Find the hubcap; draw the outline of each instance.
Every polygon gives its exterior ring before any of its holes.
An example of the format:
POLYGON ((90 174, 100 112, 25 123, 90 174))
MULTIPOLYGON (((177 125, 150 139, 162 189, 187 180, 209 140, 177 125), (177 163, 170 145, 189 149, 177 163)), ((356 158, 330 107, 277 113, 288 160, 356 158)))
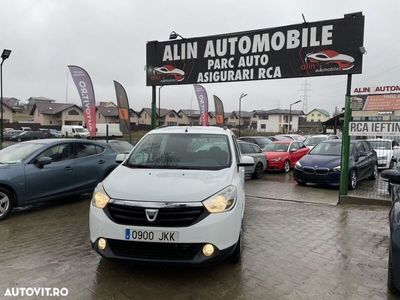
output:
POLYGON ((0 216, 1 216, 7 212, 9 208, 10 202, 10 201, 7 195, 5 194, 0 192, 0 216))
POLYGON ((357 180, 356 175, 357 174, 353 171, 352 173, 351 182, 352 187, 355 188, 357 180))
POLYGON ((375 164, 374 171, 374 178, 376 178, 378 174, 378 169, 376 165, 375 164))
POLYGON ((285 162, 285 166, 284 167, 285 171, 289 171, 290 170, 290 166, 289 162, 285 162))

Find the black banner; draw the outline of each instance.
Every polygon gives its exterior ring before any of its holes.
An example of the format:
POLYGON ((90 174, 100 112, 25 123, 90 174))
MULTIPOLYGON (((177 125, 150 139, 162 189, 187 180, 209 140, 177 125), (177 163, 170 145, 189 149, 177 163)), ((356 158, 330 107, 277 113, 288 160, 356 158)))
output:
POLYGON ((117 101, 119 109, 119 113, 120 127, 121 132, 125 134, 129 134, 130 132, 130 119, 129 108, 129 104, 126 92, 122 85, 118 82, 114 80, 114 84, 115 88, 117 101))
POLYGON ((362 73, 362 54, 359 48, 363 46, 364 22, 364 16, 360 13, 347 14, 343 19, 338 19, 243 32, 203 37, 166 41, 152 41, 147 43, 146 51, 147 59, 147 86, 242 81, 316 76, 352 74, 362 73))

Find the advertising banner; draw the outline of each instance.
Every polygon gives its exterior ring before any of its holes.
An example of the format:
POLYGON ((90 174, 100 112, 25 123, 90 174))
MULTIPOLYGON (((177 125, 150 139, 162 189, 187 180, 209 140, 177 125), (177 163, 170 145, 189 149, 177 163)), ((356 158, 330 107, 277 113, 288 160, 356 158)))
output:
POLYGON ((201 117, 201 125, 204 126, 208 126, 208 98, 207 93, 204 87, 200 85, 194 85, 195 92, 198 100, 201 117))
POLYGON ((224 124, 224 109, 223 104, 220 98, 215 95, 214 96, 215 113, 216 121, 216 125, 219 126, 223 126, 224 124))
POLYGON ((151 41, 146 44, 146 74, 148 86, 243 81, 330 75, 354 74, 362 72, 362 54, 359 48, 363 46, 364 24, 364 16, 360 13, 346 14, 344 18, 279 27, 218 35, 167 41, 151 41))
POLYGON ((115 91, 116 93, 117 102, 119 109, 119 114, 120 128, 121 132, 125 134, 129 134, 130 132, 130 122, 129 105, 128 98, 125 90, 123 86, 118 82, 114 80, 115 91))
POLYGON ((400 94, 376 94, 374 95, 357 95, 351 96, 351 106, 352 110, 361 111, 359 110, 368 111, 380 111, 378 112, 391 111, 400 110, 400 94))
POLYGON ((400 122, 350 122, 350 126, 349 133, 350 136, 400 136, 400 122))
POLYGON ((88 73, 82 68, 78 66, 70 65, 68 67, 72 76, 74 82, 76 86, 82 102, 82 109, 85 121, 86 126, 90 133, 90 137, 96 137, 96 107, 94 91, 91 79, 88 73))

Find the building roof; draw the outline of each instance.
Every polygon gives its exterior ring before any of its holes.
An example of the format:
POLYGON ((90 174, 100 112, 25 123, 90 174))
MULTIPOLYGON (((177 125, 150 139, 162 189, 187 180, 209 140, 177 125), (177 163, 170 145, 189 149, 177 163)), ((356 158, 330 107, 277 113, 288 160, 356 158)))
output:
MULTIPOLYGON (((254 113, 252 112, 242 111, 240 112, 241 118, 250 118, 252 117, 254 113)), ((237 115, 239 118, 239 111, 233 111, 233 113, 237 115)))
POLYGON ((304 112, 300 110, 291 110, 291 111, 288 109, 273 109, 271 110, 255 110, 254 113, 256 115, 262 116, 271 115, 290 115, 288 114, 295 115, 304 115, 304 112))
POLYGON ((105 117, 118 117, 119 115, 119 111, 118 107, 112 106, 97 106, 97 111, 98 109, 99 113, 105 117))
POLYGON ((306 115, 308 116, 311 112, 315 111, 319 111, 319 112, 327 117, 330 117, 330 113, 327 111, 323 109, 316 108, 312 110, 306 115))
POLYGON ((53 103, 52 103, 35 103, 32 108, 30 114, 31 115, 33 115, 36 108, 38 109, 39 113, 44 114, 50 115, 54 115, 62 112, 63 111, 72 107, 75 107, 81 110, 81 108, 74 104, 53 103))
POLYGON ((49 102, 53 103, 57 100, 50 99, 45 97, 30 97, 27 101, 31 104, 33 102, 37 102, 35 103, 42 102, 49 102))

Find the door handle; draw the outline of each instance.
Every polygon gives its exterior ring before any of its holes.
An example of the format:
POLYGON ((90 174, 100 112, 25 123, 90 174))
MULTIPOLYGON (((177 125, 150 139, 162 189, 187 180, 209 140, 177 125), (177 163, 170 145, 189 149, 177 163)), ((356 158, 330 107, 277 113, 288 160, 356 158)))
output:
POLYGON ((68 166, 64 168, 66 172, 67 171, 71 171, 72 169, 72 167, 70 166, 68 166))
POLYGON ((104 164, 105 162, 105 160, 99 160, 98 163, 100 164, 104 164))

